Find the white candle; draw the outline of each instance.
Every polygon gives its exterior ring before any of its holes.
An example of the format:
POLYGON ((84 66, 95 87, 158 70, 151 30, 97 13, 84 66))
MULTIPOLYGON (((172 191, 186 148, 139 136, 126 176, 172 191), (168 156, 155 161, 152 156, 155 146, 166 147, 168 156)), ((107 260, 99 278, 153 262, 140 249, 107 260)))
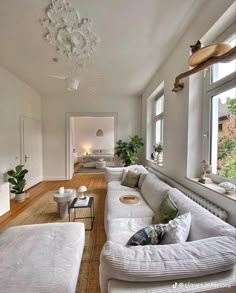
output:
POLYGON ((59 190, 59 194, 63 194, 65 190, 64 187, 60 187, 59 190))

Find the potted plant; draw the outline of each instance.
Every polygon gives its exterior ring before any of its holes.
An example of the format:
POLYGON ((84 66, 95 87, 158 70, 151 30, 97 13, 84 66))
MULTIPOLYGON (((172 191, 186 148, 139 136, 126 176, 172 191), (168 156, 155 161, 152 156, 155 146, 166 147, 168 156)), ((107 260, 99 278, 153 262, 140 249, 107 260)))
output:
POLYGON ((163 145, 160 143, 155 144, 153 147, 153 151, 154 149, 156 155, 155 157, 155 161, 156 159, 157 163, 161 163, 162 161, 162 157, 163 145))
POLYGON ((144 145, 143 140, 143 138, 141 138, 136 135, 132 137, 130 137, 130 141, 126 142, 127 141, 118 140, 116 144, 118 145, 115 148, 115 155, 117 155, 122 161, 124 165, 124 166, 128 166, 134 164, 138 158, 137 155, 139 147, 140 148, 144 145))
POLYGON ((25 199, 25 195, 24 188, 26 184, 26 180, 24 178, 28 171, 27 169, 24 169, 24 165, 17 165, 13 171, 13 169, 8 171, 7 173, 10 178, 8 178, 8 182, 12 185, 11 193, 15 194, 15 200, 18 202, 24 201, 25 199))

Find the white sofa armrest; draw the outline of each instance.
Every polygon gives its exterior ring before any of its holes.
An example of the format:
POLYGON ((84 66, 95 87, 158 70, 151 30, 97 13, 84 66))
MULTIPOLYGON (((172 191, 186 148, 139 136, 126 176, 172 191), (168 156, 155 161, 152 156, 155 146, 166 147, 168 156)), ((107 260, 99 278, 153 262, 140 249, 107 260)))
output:
POLYGON ((160 245, 154 246, 150 245, 144 246, 126 247, 109 241, 105 244, 100 257, 100 285, 103 293, 107 291, 107 285, 109 280, 114 279, 133 282, 148 282, 169 280, 202 276, 232 269, 236 263, 236 253, 235 251, 236 241, 233 237, 221 236, 189 242, 169 245, 160 245))
POLYGON ((106 183, 113 181, 121 181, 123 172, 123 170, 125 168, 121 167, 116 167, 114 168, 110 167, 106 167, 105 170, 105 175, 106 183))

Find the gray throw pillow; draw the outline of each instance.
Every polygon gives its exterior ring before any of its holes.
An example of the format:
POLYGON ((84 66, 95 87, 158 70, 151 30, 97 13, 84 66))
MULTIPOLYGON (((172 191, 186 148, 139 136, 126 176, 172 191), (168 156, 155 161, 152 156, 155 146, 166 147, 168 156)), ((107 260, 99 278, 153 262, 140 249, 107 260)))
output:
POLYGON ((135 233, 129 240, 127 243, 127 245, 131 245, 135 246, 140 245, 154 245, 158 244, 164 235, 165 231, 165 229, 163 226, 159 225, 151 225, 149 226, 144 228, 135 233))
POLYGON ((141 174, 139 173, 134 172, 132 171, 128 171, 128 172, 124 179, 121 183, 121 185, 127 186, 132 188, 136 188, 138 185, 139 179, 141 174))

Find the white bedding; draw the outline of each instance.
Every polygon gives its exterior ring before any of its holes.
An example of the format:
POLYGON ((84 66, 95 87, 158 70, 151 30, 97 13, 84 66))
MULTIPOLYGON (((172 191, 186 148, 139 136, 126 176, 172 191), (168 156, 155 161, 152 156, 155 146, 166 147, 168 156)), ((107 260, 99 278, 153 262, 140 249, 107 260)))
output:
POLYGON ((83 250, 85 237, 84 226, 82 223, 52 223, 48 224, 30 225, 12 227, 0 233, 0 293, 22 293, 45 292, 70 293, 75 292, 83 250))

